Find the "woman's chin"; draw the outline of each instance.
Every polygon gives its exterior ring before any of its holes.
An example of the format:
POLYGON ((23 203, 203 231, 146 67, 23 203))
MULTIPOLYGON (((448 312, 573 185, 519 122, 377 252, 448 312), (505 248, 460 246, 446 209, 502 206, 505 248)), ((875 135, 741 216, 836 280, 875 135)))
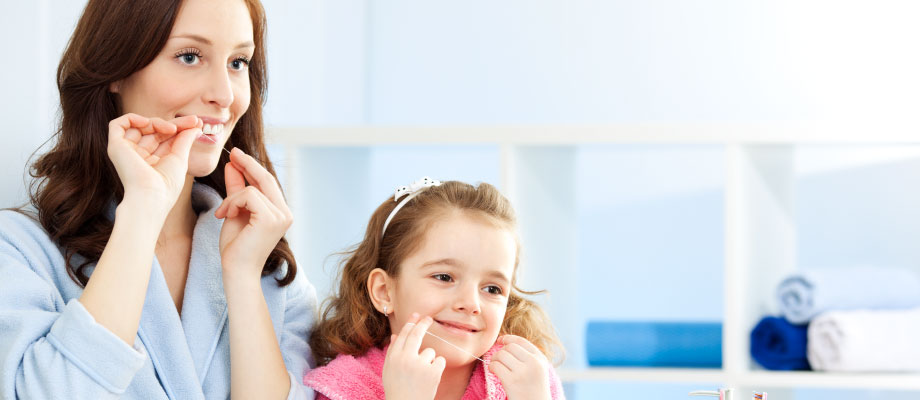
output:
POLYGON ((219 155, 212 156, 201 154, 196 155, 190 155, 187 174, 197 178, 198 177, 202 177, 210 175, 216 168, 219 160, 219 155))

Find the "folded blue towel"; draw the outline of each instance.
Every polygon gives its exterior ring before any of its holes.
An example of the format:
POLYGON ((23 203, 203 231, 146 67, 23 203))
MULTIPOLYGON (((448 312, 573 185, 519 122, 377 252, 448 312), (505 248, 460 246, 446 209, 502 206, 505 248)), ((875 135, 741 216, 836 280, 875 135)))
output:
POLYGON ((751 332, 750 351, 754 360, 766 369, 775 370, 806 370, 810 368, 807 358, 807 325, 795 325, 782 318, 774 317, 764 317, 751 332))
POLYGON ((645 322, 622 322, 590 321, 586 331, 586 347, 588 362, 591 366, 683 367, 718 368, 722 366, 722 323, 645 322))
POLYGON ((788 321, 798 324, 806 323, 823 311, 863 309, 904 309, 920 306, 920 277, 912 271, 904 269, 872 267, 854 267, 850 268, 814 269, 790 276, 780 283, 777 289, 777 294, 781 312, 788 321))

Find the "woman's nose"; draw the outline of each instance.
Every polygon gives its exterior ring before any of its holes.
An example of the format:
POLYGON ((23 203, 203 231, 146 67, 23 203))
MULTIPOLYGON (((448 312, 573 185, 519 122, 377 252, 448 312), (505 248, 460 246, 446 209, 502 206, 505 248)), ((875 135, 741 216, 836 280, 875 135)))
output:
POLYGON ((213 71, 210 75, 205 92, 203 100, 207 103, 216 105, 222 108, 228 108, 233 103, 234 97, 230 77, 225 66, 215 66, 213 71))

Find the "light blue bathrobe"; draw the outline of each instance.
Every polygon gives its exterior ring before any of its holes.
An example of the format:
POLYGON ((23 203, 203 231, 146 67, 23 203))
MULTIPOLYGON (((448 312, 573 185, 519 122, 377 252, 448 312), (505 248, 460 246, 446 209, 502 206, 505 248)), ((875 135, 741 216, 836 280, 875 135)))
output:
MULTIPOLYGON (((222 200, 215 190, 197 183, 193 189, 193 206, 199 215, 194 234, 181 318, 172 300, 158 262, 154 260, 138 332, 134 346, 130 346, 95 321, 78 300, 83 290, 68 277, 61 249, 54 244, 38 223, 29 217, 13 211, 0 211, 0 399, 227 399, 230 394, 230 355, 227 305, 223 290, 218 240, 222 221, 212 215, 222 200)), ((314 398, 313 392, 302 385, 302 376, 313 364, 306 338, 315 318, 316 294, 301 269, 289 286, 279 288, 273 276, 262 278, 262 288, 291 382, 290 399, 314 398)))

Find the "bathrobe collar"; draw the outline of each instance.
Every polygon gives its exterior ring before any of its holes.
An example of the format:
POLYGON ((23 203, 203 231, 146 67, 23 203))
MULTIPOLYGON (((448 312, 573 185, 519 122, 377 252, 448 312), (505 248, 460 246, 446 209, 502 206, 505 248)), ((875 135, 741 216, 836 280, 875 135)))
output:
POLYGON ((193 232, 191 256, 184 295, 181 320, 172 300, 159 261, 154 259, 138 334, 144 343, 167 395, 172 399, 204 398, 201 382, 207 378, 208 369, 227 319, 227 306, 222 283, 221 261, 218 244, 222 220, 214 218, 214 211, 222 202, 220 195, 212 188, 203 184, 195 183, 192 190, 192 207, 198 214, 198 220, 193 232), (199 379, 189 379, 192 375, 199 379))

